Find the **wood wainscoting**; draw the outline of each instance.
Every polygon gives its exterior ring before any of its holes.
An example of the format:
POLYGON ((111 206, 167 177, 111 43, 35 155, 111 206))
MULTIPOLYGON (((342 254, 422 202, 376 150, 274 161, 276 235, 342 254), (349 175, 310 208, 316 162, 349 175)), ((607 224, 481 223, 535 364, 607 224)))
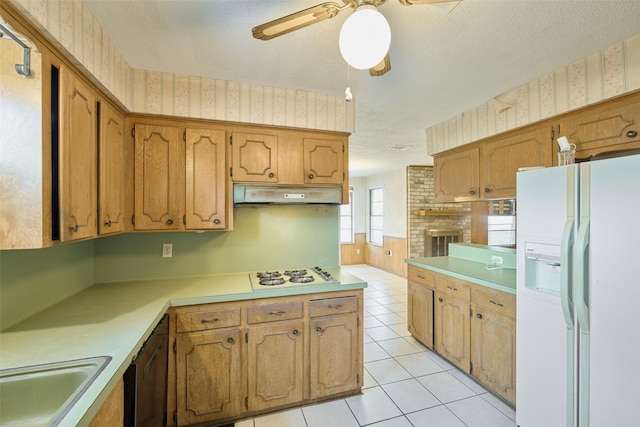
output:
POLYGON ((407 266, 405 262, 408 251, 406 238, 399 238, 397 237, 383 236, 383 246, 373 245, 367 242, 366 264, 400 276, 406 278, 407 276, 407 266))
POLYGON ((340 244, 340 265, 348 265, 365 264, 366 260, 366 251, 367 247, 366 240, 366 233, 355 233, 354 238, 354 243, 344 244, 340 244))

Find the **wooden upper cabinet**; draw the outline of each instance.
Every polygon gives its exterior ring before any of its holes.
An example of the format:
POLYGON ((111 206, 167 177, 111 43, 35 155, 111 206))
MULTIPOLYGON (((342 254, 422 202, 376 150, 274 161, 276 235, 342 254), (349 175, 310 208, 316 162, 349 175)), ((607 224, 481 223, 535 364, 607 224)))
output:
POLYGON ((344 177, 343 154, 345 148, 342 140, 332 140, 305 138, 303 142, 304 158, 304 179, 306 184, 342 184, 344 177))
POLYGON ((185 224, 185 229, 225 229, 227 225, 226 210, 227 205, 226 194, 226 134, 225 130, 192 129, 186 128, 185 162, 186 170, 185 185, 186 183, 185 224))
POLYGON ((434 161, 434 193, 436 202, 461 201, 472 201, 480 198, 479 183, 479 148, 475 146, 464 150, 440 155, 436 155, 434 161))
POLYGON ((179 214, 178 173, 178 155, 179 133, 177 127, 141 124, 135 124, 135 177, 134 181, 135 193, 135 230, 178 230, 180 222, 179 214))
POLYGON ((103 102, 100 107, 99 174, 99 215, 98 232, 103 235, 125 231, 125 175, 123 171, 125 163, 125 136, 124 117, 108 104, 103 102))
POLYGON ((640 148, 640 93, 625 100, 624 103, 618 102, 591 109, 587 112, 572 114, 564 121, 560 122, 559 136, 566 136, 570 143, 576 144, 576 159, 585 159, 598 154, 619 150, 640 148))
POLYGON ((97 234, 97 131, 96 98, 92 90, 65 66, 60 67, 60 149, 59 166, 60 182, 59 186, 60 196, 60 241, 65 242, 92 237, 97 234))
POLYGON ((268 135, 233 132, 232 137, 233 165, 233 180, 237 182, 278 182, 278 138, 274 135, 268 135))
POLYGON ((481 144, 481 162, 480 166, 481 180, 481 198, 508 198, 516 196, 516 175, 519 168, 523 167, 552 166, 551 139, 551 127, 546 125, 537 129, 528 131, 509 137, 481 144))

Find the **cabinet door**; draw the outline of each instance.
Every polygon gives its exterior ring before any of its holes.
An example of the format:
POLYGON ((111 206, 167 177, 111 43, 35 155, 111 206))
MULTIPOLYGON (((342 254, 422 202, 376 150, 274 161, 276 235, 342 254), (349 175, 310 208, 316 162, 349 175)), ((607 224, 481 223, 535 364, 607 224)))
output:
POLYGON ((179 427, 196 423, 237 416, 242 412, 243 404, 244 389, 241 373, 241 344, 242 334, 240 330, 217 330, 213 331, 178 334, 176 348, 177 404, 177 418, 179 427))
POLYGON ((100 149, 99 188, 99 218, 98 229, 100 234, 110 234, 124 231, 125 227, 125 175, 123 171, 125 164, 125 150, 124 117, 118 113, 106 103, 102 103, 100 110, 100 138, 99 145, 100 149))
POLYGON ((516 346, 515 323, 514 319, 474 305, 474 313, 471 323, 471 340, 472 374, 498 394, 509 401, 515 404, 515 354, 516 346))
POLYGON ((135 230, 177 230, 179 226, 179 215, 177 185, 178 181, 178 153, 179 133, 176 127, 136 124, 135 129, 135 230))
POLYGON ((329 140, 305 138, 303 142, 304 158, 304 179, 306 184, 342 184, 344 179, 343 156, 344 145, 342 140, 329 140))
POLYGON ((97 232, 97 133, 96 98, 91 89, 63 65, 60 70, 61 77, 60 88, 60 210, 61 241, 71 241, 95 236, 97 232))
POLYGON ((435 201, 439 202, 452 201, 471 201, 479 199, 480 195, 479 188, 479 148, 475 147, 466 150, 453 153, 434 156, 434 189, 435 201))
POLYGON ((278 182, 278 136, 270 135, 251 134, 234 132, 232 136, 232 143, 233 162, 232 177, 234 182, 278 182))
POLYGON ((185 229, 226 229, 226 131, 220 130, 186 129, 186 146, 185 150, 186 158, 186 197, 185 212, 186 218, 185 229))
POLYGON ((483 144, 481 148, 481 190, 483 198, 511 198, 516 197, 516 174, 519 168, 523 167, 552 166, 552 152, 551 129, 548 125, 535 130, 531 130, 525 133, 496 141, 483 144))
POLYGON ((408 281, 408 330, 412 335, 430 349, 433 349, 433 323, 434 319, 433 304, 433 290, 427 288, 418 284, 408 281))
POLYGON ((252 326, 248 333, 248 411, 255 411, 300 402, 303 398, 303 321, 289 321, 283 322, 252 326))
POLYGON ((359 381, 358 360, 360 353, 358 349, 358 334, 357 325, 358 319, 356 314, 341 315, 313 318, 309 323, 310 343, 310 398, 315 399, 357 389, 359 381))
POLYGON ((576 145, 576 158, 585 159, 594 155, 606 152, 640 147, 640 102, 630 100, 629 104, 610 108, 602 107, 588 113, 583 113, 560 123, 559 135, 567 136, 569 142, 576 145))
POLYGON ((459 300, 436 291, 435 314, 435 328, 434 332, 435 348, 438 353, 456 365, 465 372, 469 372, 470 366, 470 339, 469 335, 470 329, 470 305, 468 302, 459 300))

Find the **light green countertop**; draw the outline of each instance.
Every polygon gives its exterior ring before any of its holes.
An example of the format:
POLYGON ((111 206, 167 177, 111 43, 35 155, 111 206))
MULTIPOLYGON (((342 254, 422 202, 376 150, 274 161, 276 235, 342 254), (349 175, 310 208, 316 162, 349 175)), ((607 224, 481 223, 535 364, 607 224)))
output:
POLYGON ((441 257, 427 257, 406 259, 406 263, 440 273, 449 275, 453 277, 513 294, 516 294, 516 270, 512 268, 506 268, 490 270, 487 269, 487 263, 449 256, 441 257))
POLYGON ((61 426, 84 426, 88 424, 141 347, 145 340, 169 307, 207 303, 358 289, 364 288, 368 285, 359 278, 336 269, 326 269, 341 283, 337 284, 305 284, 298 287, 274 288, 270 290, 252 291, 248 273, 229 274, 117 283, 96 284, 69 298, 0 333, 0 369, 4 369, 99 356, 112 356, 111 361, 65 417, 61 426))

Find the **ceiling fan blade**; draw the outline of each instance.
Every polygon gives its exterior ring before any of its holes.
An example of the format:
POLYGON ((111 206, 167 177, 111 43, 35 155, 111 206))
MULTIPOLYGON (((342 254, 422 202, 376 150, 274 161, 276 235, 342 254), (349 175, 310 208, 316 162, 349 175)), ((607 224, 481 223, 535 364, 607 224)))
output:
POLYGON ((252 30, 253 37, 262 40, 268 40, 310 25, 336 16, 338 12, 349 5, 341 5, 335 2, 325 2, 317 5, 286 16, 255 27, 252 30))
POLYGON ((406 6, 415 5, 431 4, 436 3, 444 3, 458 1, 462 1, 460 0, 399 0, 401 4, 406 6))
POLYGON ((391 69, 391 65, 389 53, 387 51, 387 53, 380 63, 369 69, 369 74, 372 76, 381 76, 387 73, 391 69))

